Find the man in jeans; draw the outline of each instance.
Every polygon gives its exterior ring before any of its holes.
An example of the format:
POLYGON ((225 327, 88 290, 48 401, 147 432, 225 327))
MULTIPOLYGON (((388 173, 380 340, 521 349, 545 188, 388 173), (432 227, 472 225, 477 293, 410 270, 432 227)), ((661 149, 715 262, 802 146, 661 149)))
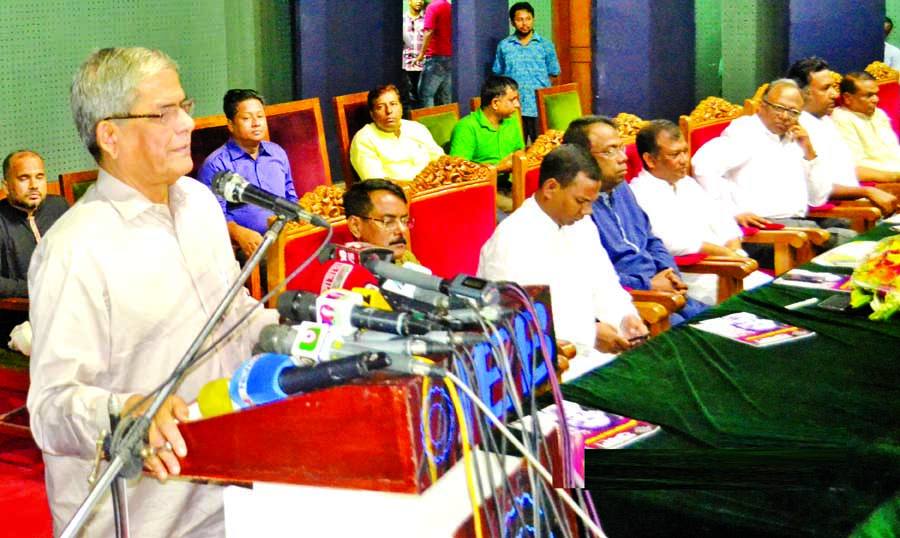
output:
POLYGON ((451 94, 452 74, 451 70, 452 42, 451 7, 447 0, 434 0, 426 7, 424 24, 425 32, 422 48, 416 61, 420 62, 424 61, 418 89, 420 106, 424 108, 439 105, 451 103, 451 94))

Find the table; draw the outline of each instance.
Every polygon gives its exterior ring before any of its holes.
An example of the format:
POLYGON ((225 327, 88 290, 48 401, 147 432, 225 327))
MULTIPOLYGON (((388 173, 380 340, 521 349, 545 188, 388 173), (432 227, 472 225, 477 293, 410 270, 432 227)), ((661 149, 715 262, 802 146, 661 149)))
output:
MULTIPOLYGON (((886 322, 874 322, 859 314, 835 314, 812 306, 790 312, 782 307, 807 298, 829 296, 831 292, 769 285, 739 294, 698 316, 697 320, 743 311, 816 331, 815 337, 761 349, 703 332, 687 325, 676 327, 623 354, 610 364, 563 386, 565 399, 661 425, 664 430, 634 449, 812 449, 845 446, 864 458, 848 461, 848 474, 826 488, 798 490, 735 491, 695 490, 594 491, 604 528, 613 536, 731 536, 847 536, 881 507, 876 516, 897 522, 900 504, 895 494, 900 488, 900 315, 886 322)), ((858 237, 862 240, 873 240, 897 233, 884 225, 858 237)), ((807 263, 803 269, 849 273, 848 269, 827 268, 807 263)), ((586 468, 587 488, 591 487, 592 468, 586 468)))

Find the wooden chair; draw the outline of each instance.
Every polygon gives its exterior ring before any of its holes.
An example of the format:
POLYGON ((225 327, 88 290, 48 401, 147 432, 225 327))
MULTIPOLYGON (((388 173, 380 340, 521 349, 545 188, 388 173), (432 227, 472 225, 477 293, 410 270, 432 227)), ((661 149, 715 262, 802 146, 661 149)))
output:
POLYGON ((532 194, 538 189, 539 169, 544 156, 561 143, 564 132, 557 130, 550 130, 538 136, 532 145, 525 149, 518 151, 514 154, 510 178, 512 186, 511 194, 513 201, 513 210, 517 209, 532 194))
POLYGON ((550 129, 565 131, 571 121, 582 116, 581 102, 578 92, 578 87, 576 83, 571 83, 535 90, 538 112, 538 123, 540 134, 550 129))
POLYGON ((339 149, 341 154, 345 187, 349 188, 352 184, 360 180, 350 161, 349 150, 353 136, 363 127, 371 121, 367 101, 368 91, 352 94, 333 97, 333 103, 337 125, 339 149))
MULTIPOLYGON (((481 101, 480 96, 476 96, 471 98, 469 102, 470 108, 470 113, 480 109, 481 105, 481 101)), ((523 134, 523 144, 526 142, 524 134, 524 129, 523 120, 521 114, 521 110, 517 110, 515 114, 518 118, 520 125, 520 130, 523 134)))
MULTIPOLYGON (((845 219, 849 221, 852 229, 858 233, 864 232, 874 227, 882 216, 881 211, 866 200, 829 200, 825 205, 818 207, 810 207, 807 213, 808 218, 830 218, 845 219)), ((762 100, 762 96, 768 87, 768 82, 759 87, 753 98, 745 100, 744 107, 744 115, 756 114, 762 100)))
POLYGON ((449 154, 453 128, 460 119, 458 102, 448 104, 418 109, 411 111, 411 120, 422 124, 428 129, 435 141, 445 152, 449 154))
MULTIPOLYGON (((777 275, 811 259, 814 253, 811 245, 821 245, 831 236, 826 230, 799 228, 786 228, 779 230, 746 230, 742 242, 773 244, 775 255, 774 266, 777 275)), ((680 116, 680 127, 688 146, 691 158, 701 146, 710 140, 719 136, 732 121, 746 113, 745 108, 731 103, 718 97, 708 97, 702 101, 689 116, 680 116)))
MULTIPOLYGON (((318 97, 304 100, 265 106, 267 129, 264 139, 278 144, 284 149, 288 157, 295 191, 299 196, 319 185, 331 185, 331 173, 327 154, 321 110, 318 97)), ((227 128, 227 119, 224 114, 195 119, 195 128, 192 134, 191 148, 193 163, 193 168, 189 176, 196 178, 200 168, 208 156, 228 141, 230 134, 227 128)))
MULTIPOLYGON (((203 164, 207 157, 229 140, 230 133, 227 127, 227 119, 224 114, 195 118, 195 127, 191 134, 191 153, 193 164, 192 170, 188 175, 196 179, 203 164)), ((269 140, 268 130, 265 135, 265 139, 269 140)))
POLYGON ((70 205, 75 204, 96 181, 98 176, 98 170, 93 170, 65 173, 60 173, 58 182, 63 195, 70 205))
POLYGON ((332 180, 319 98, 311 98, 302 100, 266 106, 265 110, 267 121, 269 139, 282 147, 288 155, 295 190, 299 197, 320 185, 332 185, 332 180))

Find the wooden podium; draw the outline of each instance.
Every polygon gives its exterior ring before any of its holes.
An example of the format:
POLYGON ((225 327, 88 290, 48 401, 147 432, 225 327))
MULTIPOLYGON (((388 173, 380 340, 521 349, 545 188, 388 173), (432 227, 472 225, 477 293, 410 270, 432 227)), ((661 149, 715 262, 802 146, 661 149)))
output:
MULTIPOLYGON (((432 410, 442 405, 431 390, 427 400, 423 399, 423 378, 403 375, 378 374, 364 381, 293 397, 285 400, 183 425, 180 429, 188 447, 188 456, 182 459, 182 477, 235 483, 259 481, 421 494, 430 484, 422 434, 423 400, 432 410)), ((439 409, 431 412, 432 440, 448 439, 456 421, 455 416, 439 409)), ((438 462, 441 473, 449 466, 438 462)), ((454 458, 446 458, 446 464, 453 464, 454 458)))

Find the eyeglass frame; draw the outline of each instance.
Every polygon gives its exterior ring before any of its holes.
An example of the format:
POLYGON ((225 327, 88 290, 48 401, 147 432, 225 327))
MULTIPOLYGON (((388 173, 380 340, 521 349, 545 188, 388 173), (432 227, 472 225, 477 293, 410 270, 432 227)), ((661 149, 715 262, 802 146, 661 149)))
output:
POLYGON ((187 98, 178 103, 170 105, 165 105, 162 112, 151 114, 114 114, 103 118, 101 121, 116 120, 141 119, 156 119, 161 121, 161 123, 168 123, 164 120, 170 111, 176 112, 176 108, 182 110, 190 116, 196 103, 195 98, 187 98))
POLYGON ((593 152, 591 153, 595 156, 603 157, 609 159, 613 159, 619 154, 627 156, 626 147, 625 143, 620 145, 613 147, 601 152, 601 151, 593 152))
POLYGON ((366 220, 370 220, 378 222, 386 231, 396 227, 399 223, 400 227, 404 227, 409 230, 413 228, 415 224, 415 219, 409 216, 401 217, 391 217, 392 220, 388 221, 383 218, 379 218, 360 216, 359 218, 366 220))
POLYGON ((786 114, 791 118, 795 119, 799 118, 802 113, 802 111, 792 109, 779 105, 770 102, 766 99, 762 99, 763 103, 774 109, 775 113, 783 116, 786 114))

